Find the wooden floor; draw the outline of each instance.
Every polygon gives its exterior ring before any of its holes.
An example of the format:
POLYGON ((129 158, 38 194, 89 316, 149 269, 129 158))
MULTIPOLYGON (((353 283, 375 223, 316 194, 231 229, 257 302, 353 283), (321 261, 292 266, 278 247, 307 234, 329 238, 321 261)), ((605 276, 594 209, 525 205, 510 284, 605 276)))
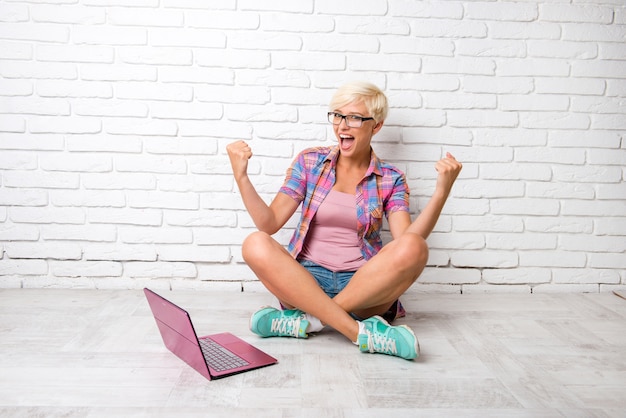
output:
POLYGON ((279 364, 216 381, 207 381, 164 348, 142 291, 67 290, 57 289, 0 289, 0 416, 5 417, 166 417, 205 416, 252 417, 411 417, 415 416, 536 417, 626 417, 626 300, 612 294, 504 294, 492 295, 410 294, 402 300, 410 314, 398 323, 409 324, 419 337, 423 355, 413 362, 382 355, 361 354, 356 347, 329 329, 307 340, 258 338, 248 330, 249 314, 261 305, 275 302, 267 293, 167 291, 161 294, 189 310, 200 335, 229 330, 278 358, 279 364))

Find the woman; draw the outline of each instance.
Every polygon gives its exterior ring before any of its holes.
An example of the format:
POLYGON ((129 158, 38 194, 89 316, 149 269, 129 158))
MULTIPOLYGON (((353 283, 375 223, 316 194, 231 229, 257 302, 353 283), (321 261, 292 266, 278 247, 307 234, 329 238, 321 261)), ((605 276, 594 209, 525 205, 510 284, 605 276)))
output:
POLYGON ((332 98, 328 115, 338 142, 336 146, 311 148, 300 153, 289 168, 285 182, 270 205, 266 204, 256 191, 247 174, 248 161, 252 156, 251 148, 242 140, 229 144, 227 150, 235 178, 245 206, 258 230, 245 239, 242 249, 244 259, 262 283, 280 302, 282 309, 263 307, 251 317, 251 330, 262 337, 285 336, 304 338, 328 325, 340 332, 364 352, 383 353, 414 360, 419 354, 419 345, 413 331, 406 326, 391 326, 383 316, 390 320, 404 313, 398 298, 414 283, 425 267, 428 257, 426 239, 433 229, 462 166, 450 153, 434 165, 438 173, 435 192, 427 205, 413 223, 409 215, 408 190, 404 174, 393 166, 378 159, 371 147, 371 139, 382 128, 388 109, 387 99, 381 90, 369 83, 355 82, 340 87, 332 98), (270 236, 282 228, 302 203, 302 216, 287 250, 270 236), (387 218, 393 240, 383 247, 380 235, 383 213, 387 218))

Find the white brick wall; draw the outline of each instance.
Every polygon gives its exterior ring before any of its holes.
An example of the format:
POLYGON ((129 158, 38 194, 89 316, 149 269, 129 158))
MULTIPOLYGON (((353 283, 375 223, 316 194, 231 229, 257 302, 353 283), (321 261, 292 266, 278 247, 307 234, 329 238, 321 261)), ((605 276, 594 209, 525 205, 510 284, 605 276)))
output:
MULTIPOLYGON (((226 144, 236 139, 249 140, 256 154, 249 167, 257 187, 268 202, 281 184, 285 170, 297 152, 306 147, 334 142, 324 114, 333 90, 345 81, 365 78, 387 91, 392 107, 385 128, 375 140, 377 153, 405 170, 411 186, 414 215, 425 204, 435 185, 434 162, 448 150, 464 163, 463 172, 429 242, 432 249, 429 266, 415 287, 425 291, 510 292, 603 291, 626 287, 626 5, 622 0, 522 1, 313 0, 293 1, 248 0, 211 2, 199 0, 0 0, 0 287, 138 288, 147 284, 161 288, 259 289, 240 256, 240 244, 253 227, 236 191, 225 152, 226 144)), ((276 235, 285 244, 292 231, 288 229, 276 235)))

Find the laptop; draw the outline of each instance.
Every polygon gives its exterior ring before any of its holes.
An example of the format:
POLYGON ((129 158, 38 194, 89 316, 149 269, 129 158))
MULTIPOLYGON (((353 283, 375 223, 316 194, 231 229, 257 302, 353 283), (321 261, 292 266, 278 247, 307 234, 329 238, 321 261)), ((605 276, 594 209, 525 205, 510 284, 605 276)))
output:
POLYGON ((207 379, 212 380, 275 364, 278 360, 232 334, 227 332, 201 337, 197 336, 188 312, 149 289, 145 288, 144 292, 165 345, 169 350, 207 379))

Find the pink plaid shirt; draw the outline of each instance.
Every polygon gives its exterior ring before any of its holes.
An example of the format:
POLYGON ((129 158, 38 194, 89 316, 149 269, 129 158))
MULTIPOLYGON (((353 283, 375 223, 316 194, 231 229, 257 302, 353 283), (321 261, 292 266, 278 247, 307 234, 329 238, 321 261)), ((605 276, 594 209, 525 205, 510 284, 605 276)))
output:
MULTIPOLYGON (((355 206, 357 217, 357 233, 363 256, 367 261, 381 250, 383 245, 381 235, 383 213, 387 218, 390 213, 397 211, 409 211, 409 191, 404 174, 394 166, 378 159, 372 149, 370 165, 364 177, 356 187, 355 206)), ((309 148, 300 153, 287 171, 286 179, 280 191, 302 204, 301 218, 287 249, 296 259, 301 251, 311 222, 323 200, 335 184, 336 165, 339 152, 338 146, 309 148)))

